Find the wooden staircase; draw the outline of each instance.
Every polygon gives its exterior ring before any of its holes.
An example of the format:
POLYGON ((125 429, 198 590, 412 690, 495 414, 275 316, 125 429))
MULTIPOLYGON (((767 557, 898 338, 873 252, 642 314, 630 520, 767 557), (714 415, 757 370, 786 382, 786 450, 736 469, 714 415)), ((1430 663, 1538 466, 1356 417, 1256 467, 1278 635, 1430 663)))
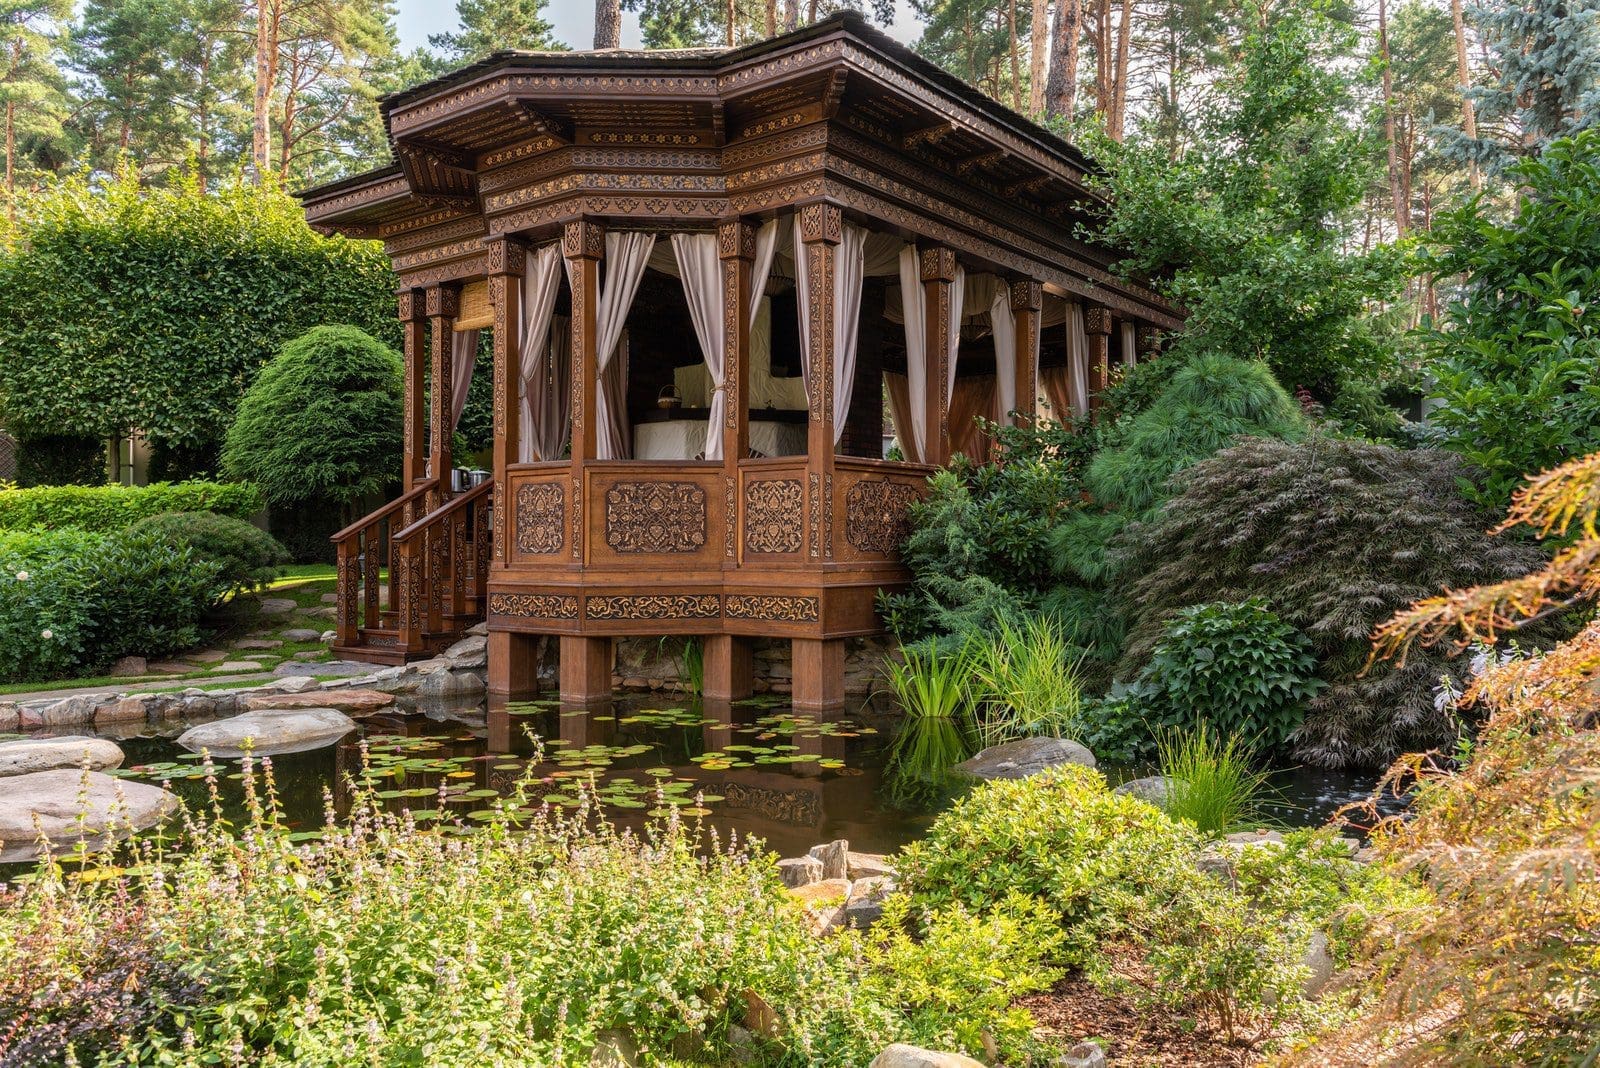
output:
POLYGON ((400 497, 332 536, 337 548, 337 617, 334 653, 344 658, 393 665, 438 654, 461 637, 468 628, 484 619, 492 533, 493 480, 452 496, 442 493, 437 479, 426 479, 400 497))

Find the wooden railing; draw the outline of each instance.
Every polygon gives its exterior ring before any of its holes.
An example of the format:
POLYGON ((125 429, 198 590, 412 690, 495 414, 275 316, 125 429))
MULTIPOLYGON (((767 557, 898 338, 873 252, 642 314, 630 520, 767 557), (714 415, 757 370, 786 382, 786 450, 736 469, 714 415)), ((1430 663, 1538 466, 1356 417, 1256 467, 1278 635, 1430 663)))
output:
POLYGON ((391 542, 394 534, 414 521, 416 515, 424 509, 427 496, 436 490, 436 480, 430 479, 419 483, 405 494, 333 535, 332 539, 336 545, 337 581, 336 631, 338 644, 347 647, 359 644, 361 628, 381 628, 383 622, 379 590, 381 569, 388 568, 388 603, 391 608, 396 604, 396 580, 391 542))

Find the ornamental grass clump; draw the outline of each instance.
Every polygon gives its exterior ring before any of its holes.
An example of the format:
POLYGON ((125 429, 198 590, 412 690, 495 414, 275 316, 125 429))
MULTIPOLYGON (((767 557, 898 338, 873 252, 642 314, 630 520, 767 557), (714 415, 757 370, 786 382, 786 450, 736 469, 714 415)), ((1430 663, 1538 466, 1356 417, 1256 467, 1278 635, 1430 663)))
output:
POLYGON ((1250 747, 1237 735, 1223 736, 1204 724, 1192 731, 1166 733, 1157 740, 1159 771, 1165 782, 1165 793, 1160 806, 1170 817, 1192 825, 1205 835, 1217 835, 1260 825, 1269 774, 1252 766, 1250 747))
POLYGON ((1075 736, 1081 728, 1084 702, 1077 675, 1077 664, 1082 654, 1069 643, 1064 626, 1054 617, 1035 613, 1019 624, 1001 618, 992 635, 977 644, 973 667, 980 699, 980 730, 986 746, 1010 739, 1045 736, 1064 737, 1075 736))

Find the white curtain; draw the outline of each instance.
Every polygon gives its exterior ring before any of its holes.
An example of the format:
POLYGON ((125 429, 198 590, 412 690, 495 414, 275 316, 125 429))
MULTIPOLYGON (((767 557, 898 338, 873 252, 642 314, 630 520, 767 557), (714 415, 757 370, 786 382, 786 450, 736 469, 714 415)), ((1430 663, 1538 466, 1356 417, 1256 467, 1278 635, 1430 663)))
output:
POLYGON ((904 426, 896 414, 896 427, 902 450, 908 461, 920 462, 928 455, 927 400, 926 303, 923 299, 918 252, 915 247, 908 244, 903 247, 899 256, 899 273, 907 358, 907 393, 909 412, 904 426))
POLYGON ((1011 424, 1010 412, 1022 405, 1031 406, 1031 398, 1019 399, 1016 394, 1017 341, 1015 317, 1011 307, 1009 286, 1002 284, 997 287, 989 305, 996 366, 997 423, 1011 424))
MULTIPOLYGON (((857 334, 863 287, 867 230, 846 222, 842 228, 841 240, 835 252, 833 306, 834 313, 833 364, 834 381, 833 416, 835 445, 842 439, 854 386, 857 334)), ((811 388, 809 360, 809 280, 803 251, 797 254, 796 293, 799 326, 802 376, 809 394, 811 388)), ((794 217, 794 238, 796 250, 804 250, 805 246, 801 238, 799 213, 794 217)))
POLYGON ((451 344, 452 389, 451 394, 451 431, 458 425, 467 401, 478 349, 480 332, 477 328, 452 332, 451 344))
POLYGON ((947 363, 948 377, 946 401, 948 412, 949 402, 953 399, 959 353, 960 331, 965 308, 966 286, 966 271, 959 263, 955 269, 955 276, 950 288, 950 305, 949 328, 947 332, 947 363))
MULTIPOLYGON (((656 235, 642 232, 609 232, 605 239, 604 277, 601 282, 596 311, 596 356, 599 385, 597 392, 596 459, 626 459, 629 431, 626 404, 626 360, 612 367, 621 340, 627 315, 649 262, 656 235)), ((569 285, 577 286, 578 281, 573 275, 573 260, 567 262, 569 285)))
POLYGON ((1089 409, 1088 370, 1089 357, 1083 306, 1079 303, 1074 302, 1068 304, 1066 320, 1066 345, 1069 394, 1073 414, 1080 418, 1087 416, 1089 409))
POLYGON ((1121 361, 1124 367, 1133 367, 1137 361, 1136 346, 1136 326, 1130 322, 1123 322, 1120 329, 1122 356, 1121 361))
POLYGON ((530 256, 522 284, 523 311, 519 365, 520 425, 518 461, 523 462, 559 459, 566 438, 570 403, 570 352, 565 344, 565 330, 559 343, 552 330, 553 312, 559 288, 561 255, 558 244, 553 243, 539 248, 530 256))

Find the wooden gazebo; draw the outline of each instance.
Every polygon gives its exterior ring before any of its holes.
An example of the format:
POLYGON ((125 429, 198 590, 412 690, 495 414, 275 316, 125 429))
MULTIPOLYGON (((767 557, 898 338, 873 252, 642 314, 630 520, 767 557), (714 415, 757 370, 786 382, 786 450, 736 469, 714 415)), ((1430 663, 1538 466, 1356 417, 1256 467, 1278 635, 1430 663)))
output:
POLYGON ((897 558, 907 505, 953 451, 982 452, 973 416, 1005 419, 1047 400, 1061 416, 1085 413, 1115 361, 1133 361, 1180 321, 1170 304, 1109 270, 1115 255, 1077 236, 1096 196, 1083 180, 1089 162, 1070 145, 981 95, 848 13, 754 46, 728 50, 502 53, 383 101, 395 164, 302 195, 314 227, 383 241, 399 276, 406 372, 403 495, 339 534, 338 651, 388 663, 431 654, 486 616, 491 693, 524 694, 536 688, 535 638, 558 635, 561 697, 580 702, 610 694, 612 641, 623 635, 703 635, 707 696, 736 699, 750 693, 749 637, 792 639, 795 705, 822 709, 842 702, 844 639, 880 631, 874 595, 908 580, 897 558), (456 471, 450 445, 482 329, 493 337, 493 477, 473 485, 456 471), (885 407, 905 460, 886 460, 885 407))

